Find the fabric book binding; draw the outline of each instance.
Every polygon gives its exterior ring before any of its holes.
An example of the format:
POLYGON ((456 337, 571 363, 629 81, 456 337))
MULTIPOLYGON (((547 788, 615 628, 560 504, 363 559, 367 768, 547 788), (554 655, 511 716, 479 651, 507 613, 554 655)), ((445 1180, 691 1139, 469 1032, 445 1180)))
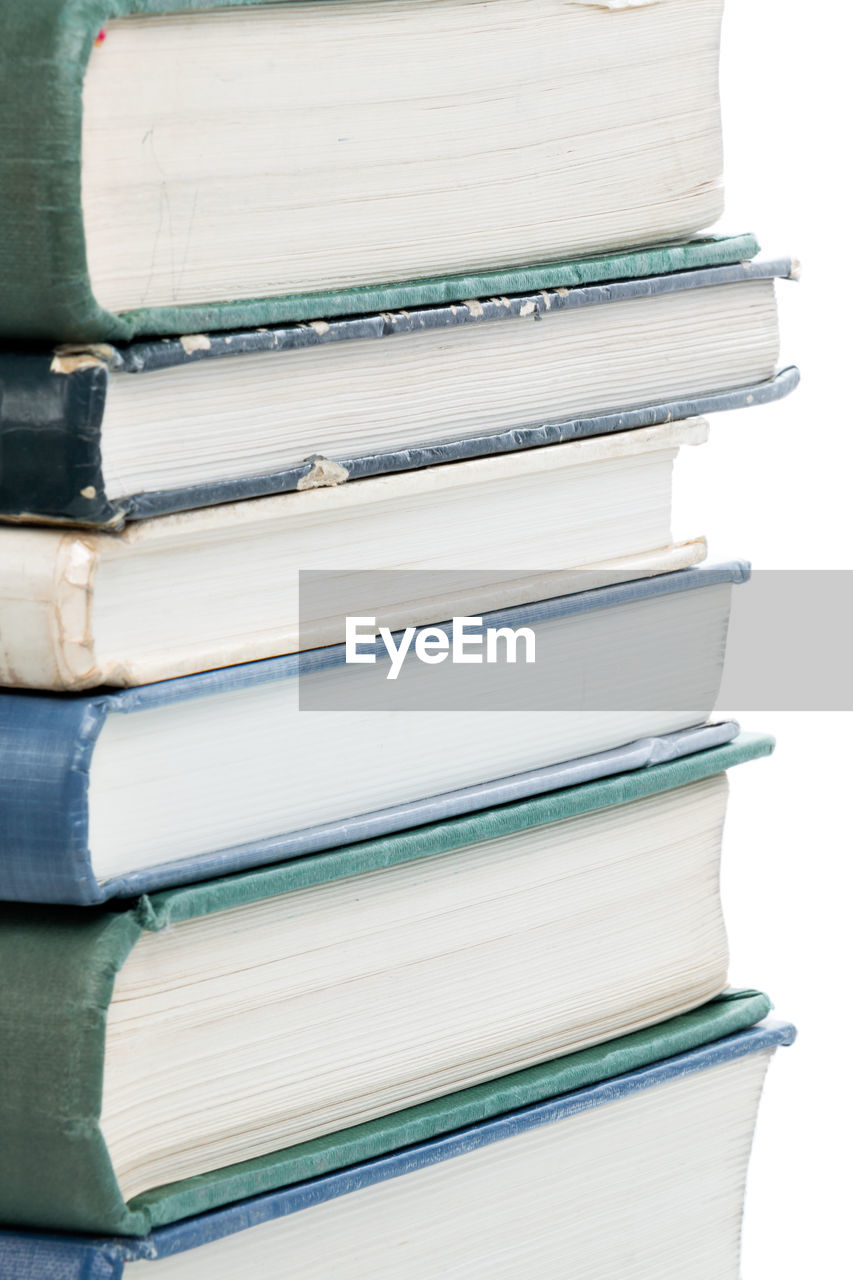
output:
POLYGON ((6 906, 0 936, 4 1073, 0 1128, 6 1154, 0 1212, 9 1224, 144 1234, 152 1225, 199 1211, 198 1187, 208 1208, 293 1180, 293 1147, 447 1092, 688 1011, 725 988, 726 946, 719 905, 718 864, 727 767, 768 754, 773 740, 746 735, 727 745, 658 765, 265 869, 154 894, 115 910, 6 906), (614 925, 604 936, 597 922, 604 914, 614 925))
POLYGON ((520 271, 501 280, 504 296, 370 314, 347 319, 131 343, 0 352, 0 517, 120 526, 125 521, 219 503, 622 431, 775 400, 792 391, 799 377, 795 367, 774 372, 777 350, 772 281, 796 270, 789 259, 706 266, 707 245, 686 245, 677 271, 661 275, 675 250, 624 256, 619 280, 609 259, 543 269, 537 280, 520 271))
MULTIPOLYGON (((345 666, 343 645, 123 691, 72 697, 0 692, 0 894, 8 899, 89 903, 274 861, 489 804, 481 783, 525 773, 516 796, 549 789, 547 767, 647 737, 678 733, 702 723, 712 712, 721 678, 731 587, 748 576, 747 566, 736 563, 616 585, 485 616, 484 625, 537 627, 539 686, 520 684, 511 703, 498 700, 512 687, 509 667, 481 668, 497 672, 478 700, 453 714, 453 750, 449 752, 441 717, 430 710, 382 710, 379 695, 398 686, 384 679, 384 667, 345 666), (382 688, 366 685, 367 703, 348 707, 345 698, 362 690, 361 673, 375 673, 382 688), (632 633, 632 662, 625 660, 624 628, 632 633), (322 699, 328 684, 332 707, 307 700, 322 699), (566 701, 563 714, 552 711, 557 696, 566 701)), ((415 670, 411 686, 429 709, 441 694, 440 667, 415 670)))
MULTIPOLYGON (((242 0, 4 0, 0 106, 10 128, 0 147, 1 276, 0 329, 8 337, 96 341, 324 318, 509 292, 502 266, 529 267, 615 249, 683 239, 714 223, 723 208, 717 66, 722 0, 667 0, 620 13, 622 6, 542 0, 497 0, 486 9, 468 0, 382 0, 302 6, 242 0), (524 90, 507 90, 507 72, 518 66, 524 90)), ((733 249, 705 247, 711 261, 733 249)), ((571 264, 562 283, 579 282, 571 264)))

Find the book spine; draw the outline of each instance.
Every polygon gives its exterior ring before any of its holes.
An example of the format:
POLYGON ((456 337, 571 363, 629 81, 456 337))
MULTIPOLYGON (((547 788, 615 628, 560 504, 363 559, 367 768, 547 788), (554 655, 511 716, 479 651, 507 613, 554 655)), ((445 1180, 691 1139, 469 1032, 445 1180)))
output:
POLYGON ((1 904, 0 909, 0 1025, 2 1029, 3 1088, 0 1092, 0 1129, 4 1155, 0 1171, 0 1219, 12 1229, 142 1235, 150 1228, 147 1217, 130 1211, 124 1202, 100 1126, 107 1015, 116 975, 142 932, 134 910, 112 912, 1 904))
POLYGON ((120 1250, 109 1245, 90 1241, 52 1238, 43 1236, 8 1233, 0 1236, 0 1280, 121 1280, 124 1274, 124 1263, 120 1250))
POLYGON ((20 526, 3 529, 3 556, 0 562, 0 609, 3 618, 0 633, 0 683, 14 688, 70 690, 86 689, 103 681, 95 658, 91 616, 94 580, 98 561, 97 545, 93 536, 20 526))
POLYGON ((130 0, 121 5, 103 0, 36 0, 26 4, 3 4, 3 39, 0 43, 0 114, 5 124, 0 136, 0 275, 4 283, 0 303, 0 331, 18 343, 33 339, 89 341, 116 327, 115 319, 99 307, 92 294, 88 274, 81 199, 82 82, 100 27, 112 11, 131 8, 130 0))
MULTIPOLYGON (((318 466, 333 464, 335 482, 378 476, 644 428, 776 401, 789 394, 799 384, 799 370, 788 366, 768 380, 721 392, 667 401, 603 414, 515 427, 504 431, 381 452, 306 461, 278 471, 166 489, 133 493, 111 500, 107 495, 101 466, 101 427, 109 380, 108 365, 116 363, 114 351, 109 360, 97 361, 85 349, 76 355, 32 356, 0 354, 0 518, 119 528, 129 521, 314 487, 318 466)), ((258 339, 269 337, 269 332, 257 331, 258 339)), ((276 349, 259 343, 259 350, 276 349)))
POLYGON ((0 519, 31 519, 102 525, 113 523, 118 515, 106 497, 101 466, 100 435, 108 381, 107 365, 90 352, 71 353, 0 353, 0 519))
POLYGON ((88 848, 88 773, 93 747, 107 714, 106 699, 70 699, 3 692, 0 701, 0 899, 19 902, 38 902, 86 905, 102 901, 105 895, 93 876, 88 848))

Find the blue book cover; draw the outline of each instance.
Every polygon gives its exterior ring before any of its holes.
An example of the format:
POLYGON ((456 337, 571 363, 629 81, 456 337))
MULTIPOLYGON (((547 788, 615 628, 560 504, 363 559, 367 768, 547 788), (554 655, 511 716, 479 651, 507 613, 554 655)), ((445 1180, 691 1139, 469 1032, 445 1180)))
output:
MULTIPOLYGON (((518 292, 451 303, 272 327, 107 345, 0 351, 0 440, 4 461, 0 481, 0 517, 116 527, 128 521, 211 505, 629 430, 774 401, 794 390, 800 374, 793 366, 777 372, 764 353, 776 324, 771 304, 763 323, 768 327, 763 347, 752 330, 760 323, 752 314, 740 318, 745 331, 724 343, 711 318, 701 328, 710 347, 759 350, 751 365, 713 375, 699 368, 671 384, 681 390, 663 393, 659 367, 672 363, 657 348, 657 373, 635 372, 625 389, 598 393, 598 402, 575 411, 567 380, 562 399, 537 411, 535 373, 518 420, 493 419, 485 394, 465 427, 441 417, 442 396, 434 392, 435 418, 405 425, 406 405, 393 412, 394 432, 378 447, 380 408, 368 415, 373 425, 332 442, 336 432, 314 424, 310 384, 335 399, 328 382, 336 366, 324 367, 323 352, 339 363, 342 351, 377 362, 380 374, 406 343, 424 335, 429 349, 418 368, 441 382, 440 363, 428 336, 443 333, 459 346, 487 330, 504 339, 520 326, 535 324, 541 354, 556 344, 550 330, 562 315, 639 300, 705 297, 707 291, 767 288, 796 271, 790 258, 729 263, 630 278, 630 254, 625 278, 600 280, 564 288, 555 267, 552 282, 531 292, 526 273, 519 273, 518 292), (215 436, 213 427, 228 401, 243 406, 228 439, 215 436), (305 403, 293 401, 296 367, 313 351, 305 403), (141 413, 144 426, 131 463, 127 435, 141 413), (181 403, 181 419, 172 426, 159 422, 172 400, 181 403), (132 406, 150 392, 154 399, 148 415, 132 406), (276 399, 268 405, 258 399, 267 383, 276 399), (187 436, 185 458, 175 450, 182 433, 187 436), (279 417, 273 444, 267 419, 279 417), (217 457, 230 459, 224 474, 217 457)), ((372 385, 366 367, 341 385, 359 422, 357 397, 372 385)), ((467 381, 478 386, 496 378, 495 367, 474 365, 467 381)), ((593 343, 611 363, 628 368, 630 352, 613 352, 593 343)), ((641 349, 654 318, 644 317, 634 345, 641 349)), ((577 362, 590 361, 590 352, 578 345, 577 362)), ((508 375, 516 382, 524 375, 521 366, 508 375)), ((443 401, 460 397, 445 388, 443 401)))
MULTIPOLYGON (((657 712, 644 705, 615 717, 605 710, 598 728, 587 712, 543 715, 540 741, 534 744, 540 763, 529 767, 530 747, 511 742, 501 758, 513 760, 516 768, 500 777, 484 763, 493 723, 483 712, 470 712, 471 759, 465 763, 474 785, 433 790, 412 780, 407 794, 391 796, 384 772, 370 770, 372 792, 381 802, 357 806, 324 787, 324 798, 304 811, 317 815, 313 821, 286 820, 290 810, 264 818, 266 826, 252 839, 246 828, 261 826, 255 810, 290 794, 301 725, 326 725, 325 711, 297 712, 291 704, 298 679, 341 669, 345 657, 341 645, 133 688, 78 696, 0 692, 0 898, 22 901, 92 904, 340 847, 615 774, 642 769, 723 745, 737 733, 734 725, 701 726, 712 710, 722 667, 727 613, 714 591, 744 579, 747 567, 734 563, 623 583, 485 616, 490 625, 524 625, 561 620, 568 628, 592 614, 619 621, 616 607, 707 598, 710 604, 683 637, 665 617, 653 638, 650 660, 660 664, 661 680, 654 697, 672 710, 657 712), (197 782, 179 745, 183 717, 190 717, 188 743, 216 739, 220 772, 197 782), (242 796, 246 815, 229 835, 199 833, 221 792, 242 796), (164 813, 174 813, 174 826, 185 821, 193 795, 200 809, 188 835, 196 847, 159 852, 147 822, 160 822, 160 850, 167 849, 171 829, 164 813), (695 643, 701 688, 689 699, 670 681, 681 649, 695 643), (135 770, 153 772, 159 763, 166 774, 133 820, 129 818, 135 770), (150 743, 151 759, 120 754, 135 724, 150 743), (247 759, 262 731, 266 774, 247 759), (242 697, 255 717, 238 733, 242 697), (560 745, 590 741, 600 748, 560 752, 560 745), (113 815, 107 837, 101 811, 113 815), (258 790, 267 776, 275 794, 258 790), (93 858, 94 837, 101 839, 100 856, 93 858), (200 715, 210 716, 201 730, 195 722, 200 715), (172 748, 179 753, 171 765, 166 756, 172 748), (110 793, 111 769, 119 771, 110 793)), ((390 727, 380 714, 352 711, 358 735, 349 769, 382 754, 390 727)), ((334 744, 321 734, 313 757, 305 746, 298 762, 307 771, 305 785, 331 777, 334 744)), ((461 756, 448 753, 443 738, 433 744, 449 780, 458 780, 461 756)), ((591 682, 602 662, 601 680, 608 681, 610 657, 594 653, 582 679, 591 682)), ((504 731, 514 733, 515 722, 508 711, 504 731)))

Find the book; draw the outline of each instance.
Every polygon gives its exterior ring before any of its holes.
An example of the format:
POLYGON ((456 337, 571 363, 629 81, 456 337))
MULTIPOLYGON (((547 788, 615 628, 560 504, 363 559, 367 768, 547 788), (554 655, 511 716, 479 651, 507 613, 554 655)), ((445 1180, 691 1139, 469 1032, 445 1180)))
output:
POLYGON ((727 789, 726 768, 768 754, 773 741, 757 736, 627 776, 607 779, 339 850, 165 891, 99 909, 10 904, 0 907, 4 1089, 0 1095, 0 1129, 5 1155, 0 1181, 0 1219, 9 1225, 127 1232, 135 1198, 192 1179, 236 1187, 233 1167, 696 1009, 725 989, 728 955, 719 894, 719 862, 727 789))
POLYGON ((681 445, 704 443, 708 432, 704 419, 676 423, 415 471, 229 504, 137 522, 120 533, 9 525, 0 529, 0 681, 9 686, 78 690, 100 685, 132 685, 338 643, 345 639, 345 617, 372 614, 394 630, 561 595, 584 587, 683 568, 705 558, 704 540, 673 544, 670 523, 673 461, 681 445))
POLYGON ((523 774, 519 796, 549 789, 549 767, 651 736, 671 735, 709 720, 722 674, 731 591, 746 569, 737 564, 680 572, 484 616, 484 624, 536 629, 536 666, 466 666, 462 690, 444 666, 416 664, 401 683, 386 680, 388 664, 346 665, 343 645, 132 689, 75 696, 0 691, 0 897, 87 904, 280 860, 491 804, 482 784, 523 774))
POLYGON ((159 1280, 232 1280, 245 1274, 260 1280, 291 1278, 433 1277, 452 1267, 467 1276, 513 1278, 524 1272, 594 1274, 605 1280, 650 1280, 664 1273, 737 1280, 743 1191, 754 1122, 765 1067, 777 1046, 790 1044, 796 1034, 790 1024, 760 1019, 770 1002, 758 992, 732 990, 699 1010, 628 1036, 415 1108, 307 1146, 290 1160, 294 1184, 212 1209, 203 1179, 187 1191, 182 1204, 151 1200, 136 1212, 141 1239, 0 1231, 0 1279, 133 1280, 138 1271, 159 1280), (174 1225, 159 1225, 175 1211, 193 1208, 196 1214, 174 1225))
MULTIPOLYGON (((10 802, 13 786, 31 796, 30 786, 19 765, 12 763, 11 752, 0 750, 11 781, 0 797, 0 828, 6 837, 0 863, 0 899, 93 905, 273 862, 334 849, 564 788, 648 768, 729 743, 738 735, 739 725, 728 720, 637 740, 622 746, 368 812, 326 822, 269 839, 151 866, 135 865, 139 847, 124 861, 123 871, 114 865, 111 874, 86 845, 89 821, 83 789, 74 794, 74 778, 70 770, 65 780, 70 812, 57 822, 24 828, 20 820, 26 811, 10 802), (72 826, 74 812, 82 821, 72 826)), ((59 784, 36 798, 34 805, 46 804, 50 812, 61 793, 59 784)), ((45 739, 31 734, 31 750, 46 749, 45 739)), ((72 750, 78 760, 86 754, 86 744, 75 744, 72 750)), ((9 733, 8 720, 4 718, 4 734, 9 733)))
MULTIPOLYGON (((796 270, 789 258, 703 267, 703 250, 685 245, 678 271, 648 275, 655 255, 627 255, 622 261, 626 278, 610 281, 601 263, 574 263, 574 272, 594 282, 565 288, 556 267, 535 292, 527 271, 502 280, 511 295, 326 321, 109 345, 12 348, 0 352, 0 517, 117 526, 129 520, 223 502, 641 427, 778 399, 795 387, 799 375, 793 367, 777 372, 778 338, 773 281, 796 270)), ((656 256, 658 267, 673 257, 670 250, 656 256)))
MULTIPOLYGON (((88 341, 323 318, 366 310, 353 292, 365 286, 389 285, 368 310, 408 307, 404 282, 556 261, 685 238, 714 223, 722 210, 720 125, 717 74, 721 0, 677 0, 632 7, 543 0, 494 0, 487 8, 470 0, 379 0, 292 5, 260 0, 190 0, 177 11, 171 0, 4 0, 0 111, 10 125, 0 150, 2 331, 6 336, 88 341)), ((460 295, 507 291, 502 285, 460 295)))

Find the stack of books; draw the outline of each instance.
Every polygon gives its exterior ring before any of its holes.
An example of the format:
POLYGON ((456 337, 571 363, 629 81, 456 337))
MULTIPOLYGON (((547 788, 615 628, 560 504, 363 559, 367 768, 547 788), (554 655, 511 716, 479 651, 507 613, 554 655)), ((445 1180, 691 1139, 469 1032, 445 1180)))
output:
POLYGON ((722 210, 717 72, 721 0, 288 0, 0 0, 4 31, 0 164, 0 956, 0 1279, 152 1280, 432 1280, 434 1276, 737 1280, 743 1187, 761 1082, 774 1048, 794 1038, 761 992, 730 988, 718 881, 728 770, 771 753, 772 739, 714 720, 732 593, 749 574, 743 562, 706 567, 704 539, 672 540, 671 475, 678 449, 707 439, 706 414, 775 400, 796 387, 797 369, 779 369, 775 281, 795 274, 790 259, 761 259, 753 237, 706 234, 722 210))

